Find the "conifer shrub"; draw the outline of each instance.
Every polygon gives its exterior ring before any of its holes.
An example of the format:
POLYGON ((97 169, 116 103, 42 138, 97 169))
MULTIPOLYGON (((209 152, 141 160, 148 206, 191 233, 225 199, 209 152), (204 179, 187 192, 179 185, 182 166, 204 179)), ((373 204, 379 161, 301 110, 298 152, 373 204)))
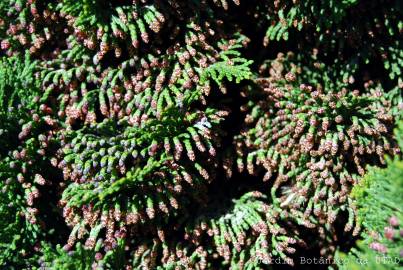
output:
MULTIPOLYGON (((303 268, 301 258, 326 260, 329 268, 348 269, 357 265, 338 263, 344 258, 368 260, 375 267, 401 267, 401 262, 386 266, 373 258, 379 253, 399 261, 403 255, 401 238, 402 204, 401 132, 392 133, 402 122, 402 14, 400 1, 394 0, 293 1, 197 0, 193 1, 161 0, 97 0, 2 0, 0 8, 0 269, 281 269, 285 266, 303 268)), ((322 265, 308 265, 322 270, 322 265)))
MULTIPOLYGON (((357 206, 359 219, 363 226, 361 234, 362 238, 357 248, 353 248, 347 255, 340 252, 336 254, 338 263, 341 269, 365 269, 369 268, 384 269, 397 269, 402 266, 401 259, 402 251, 402 231, 401 227, 403 219, 402 199, 403 163, 400 156, 395 158, 388 157, 387 161, 388 165, 387 168, 371 168, 361 183, 353 188, 351 195, 355 200, 357 206)), ((402 147, 403 141, 403 123, 400 121, 396 134, 400 147, 402 147)))

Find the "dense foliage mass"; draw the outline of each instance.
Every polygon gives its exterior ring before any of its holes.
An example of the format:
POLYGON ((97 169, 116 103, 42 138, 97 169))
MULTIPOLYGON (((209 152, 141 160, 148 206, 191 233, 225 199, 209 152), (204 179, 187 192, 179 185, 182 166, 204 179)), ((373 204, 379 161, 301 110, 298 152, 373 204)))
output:
MULTIPOLYGON (((364 229, 362 232, 363 239, 358 248, 353 248, 348 256, 341 253, 336 254, 341 269, 398 269, 402 254, 403 237, 401 228, 403 220, 403 211, 401 202, 403 194, 403 162, 401 157, 396 157, 387 159, 388 167, 383 169, 377 168, 371 168, 369 172, 364 178, 361 183, 353 188, 351 195, 355 199, 364 229)), ((400 147, 403 147, 403 123, 400 122, 399 128, 396 132, 397 137, 400 147)))
POLYGON ((6 269, 276 269, 286 265, 298 267, 317 258, 325 260, 328 267, 351 269, 357 261, 367 260, 369 267, 391 269, 402 267, 402 208, 403 168, 401 163, 403 107, 401 70, 403 66, 401 2, 396 0, 268 1, 221 0, 167 1, 135 0, 106 1, 74 0, 1 0, 0 8, 0 267, 6 269), (388 261, 374 260, 381 253, 388 261))

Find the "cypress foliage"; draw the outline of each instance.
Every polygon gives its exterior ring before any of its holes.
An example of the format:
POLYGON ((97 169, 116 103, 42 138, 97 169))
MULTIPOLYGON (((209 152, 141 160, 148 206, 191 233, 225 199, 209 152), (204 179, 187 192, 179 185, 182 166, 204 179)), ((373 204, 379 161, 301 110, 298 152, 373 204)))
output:
MULTIPOLYGON (((337 253, 337 260, 341 269, 366 269, 369 267, 380 269, 397 269, 402 266, 401 260, 402 250, 402 231, 401 226, 403 219, 403 211, 401 202, 402 198, 403 174, 401 157, 387 158, 388 167, 383 169, 372 167, 361 183, 353 188, 351 195, 355 199, 360 220, 364 228, 361 234, 362 239, 357 248, 352 249, 348 255, 341 253, 337 253)), ((403 124, 401 121, 395 133, 401 148, 403 144, 403 124)))
POLYGON ((0 7, 0 269, 279 269, 282 263, 298 267, 298 256, 335 259, 358 238, 363 238, 362 251, 353 250, 348 256, 358 258, 381 252, 400 258, 402 245, 397 232, 401 223, 401 133, 392 133, 402 119, 402 13, 399 1, 370 0, 317 1, 279 0, 274 1, 206 0, 183 1, 117 0, 2 0, 0 7))

